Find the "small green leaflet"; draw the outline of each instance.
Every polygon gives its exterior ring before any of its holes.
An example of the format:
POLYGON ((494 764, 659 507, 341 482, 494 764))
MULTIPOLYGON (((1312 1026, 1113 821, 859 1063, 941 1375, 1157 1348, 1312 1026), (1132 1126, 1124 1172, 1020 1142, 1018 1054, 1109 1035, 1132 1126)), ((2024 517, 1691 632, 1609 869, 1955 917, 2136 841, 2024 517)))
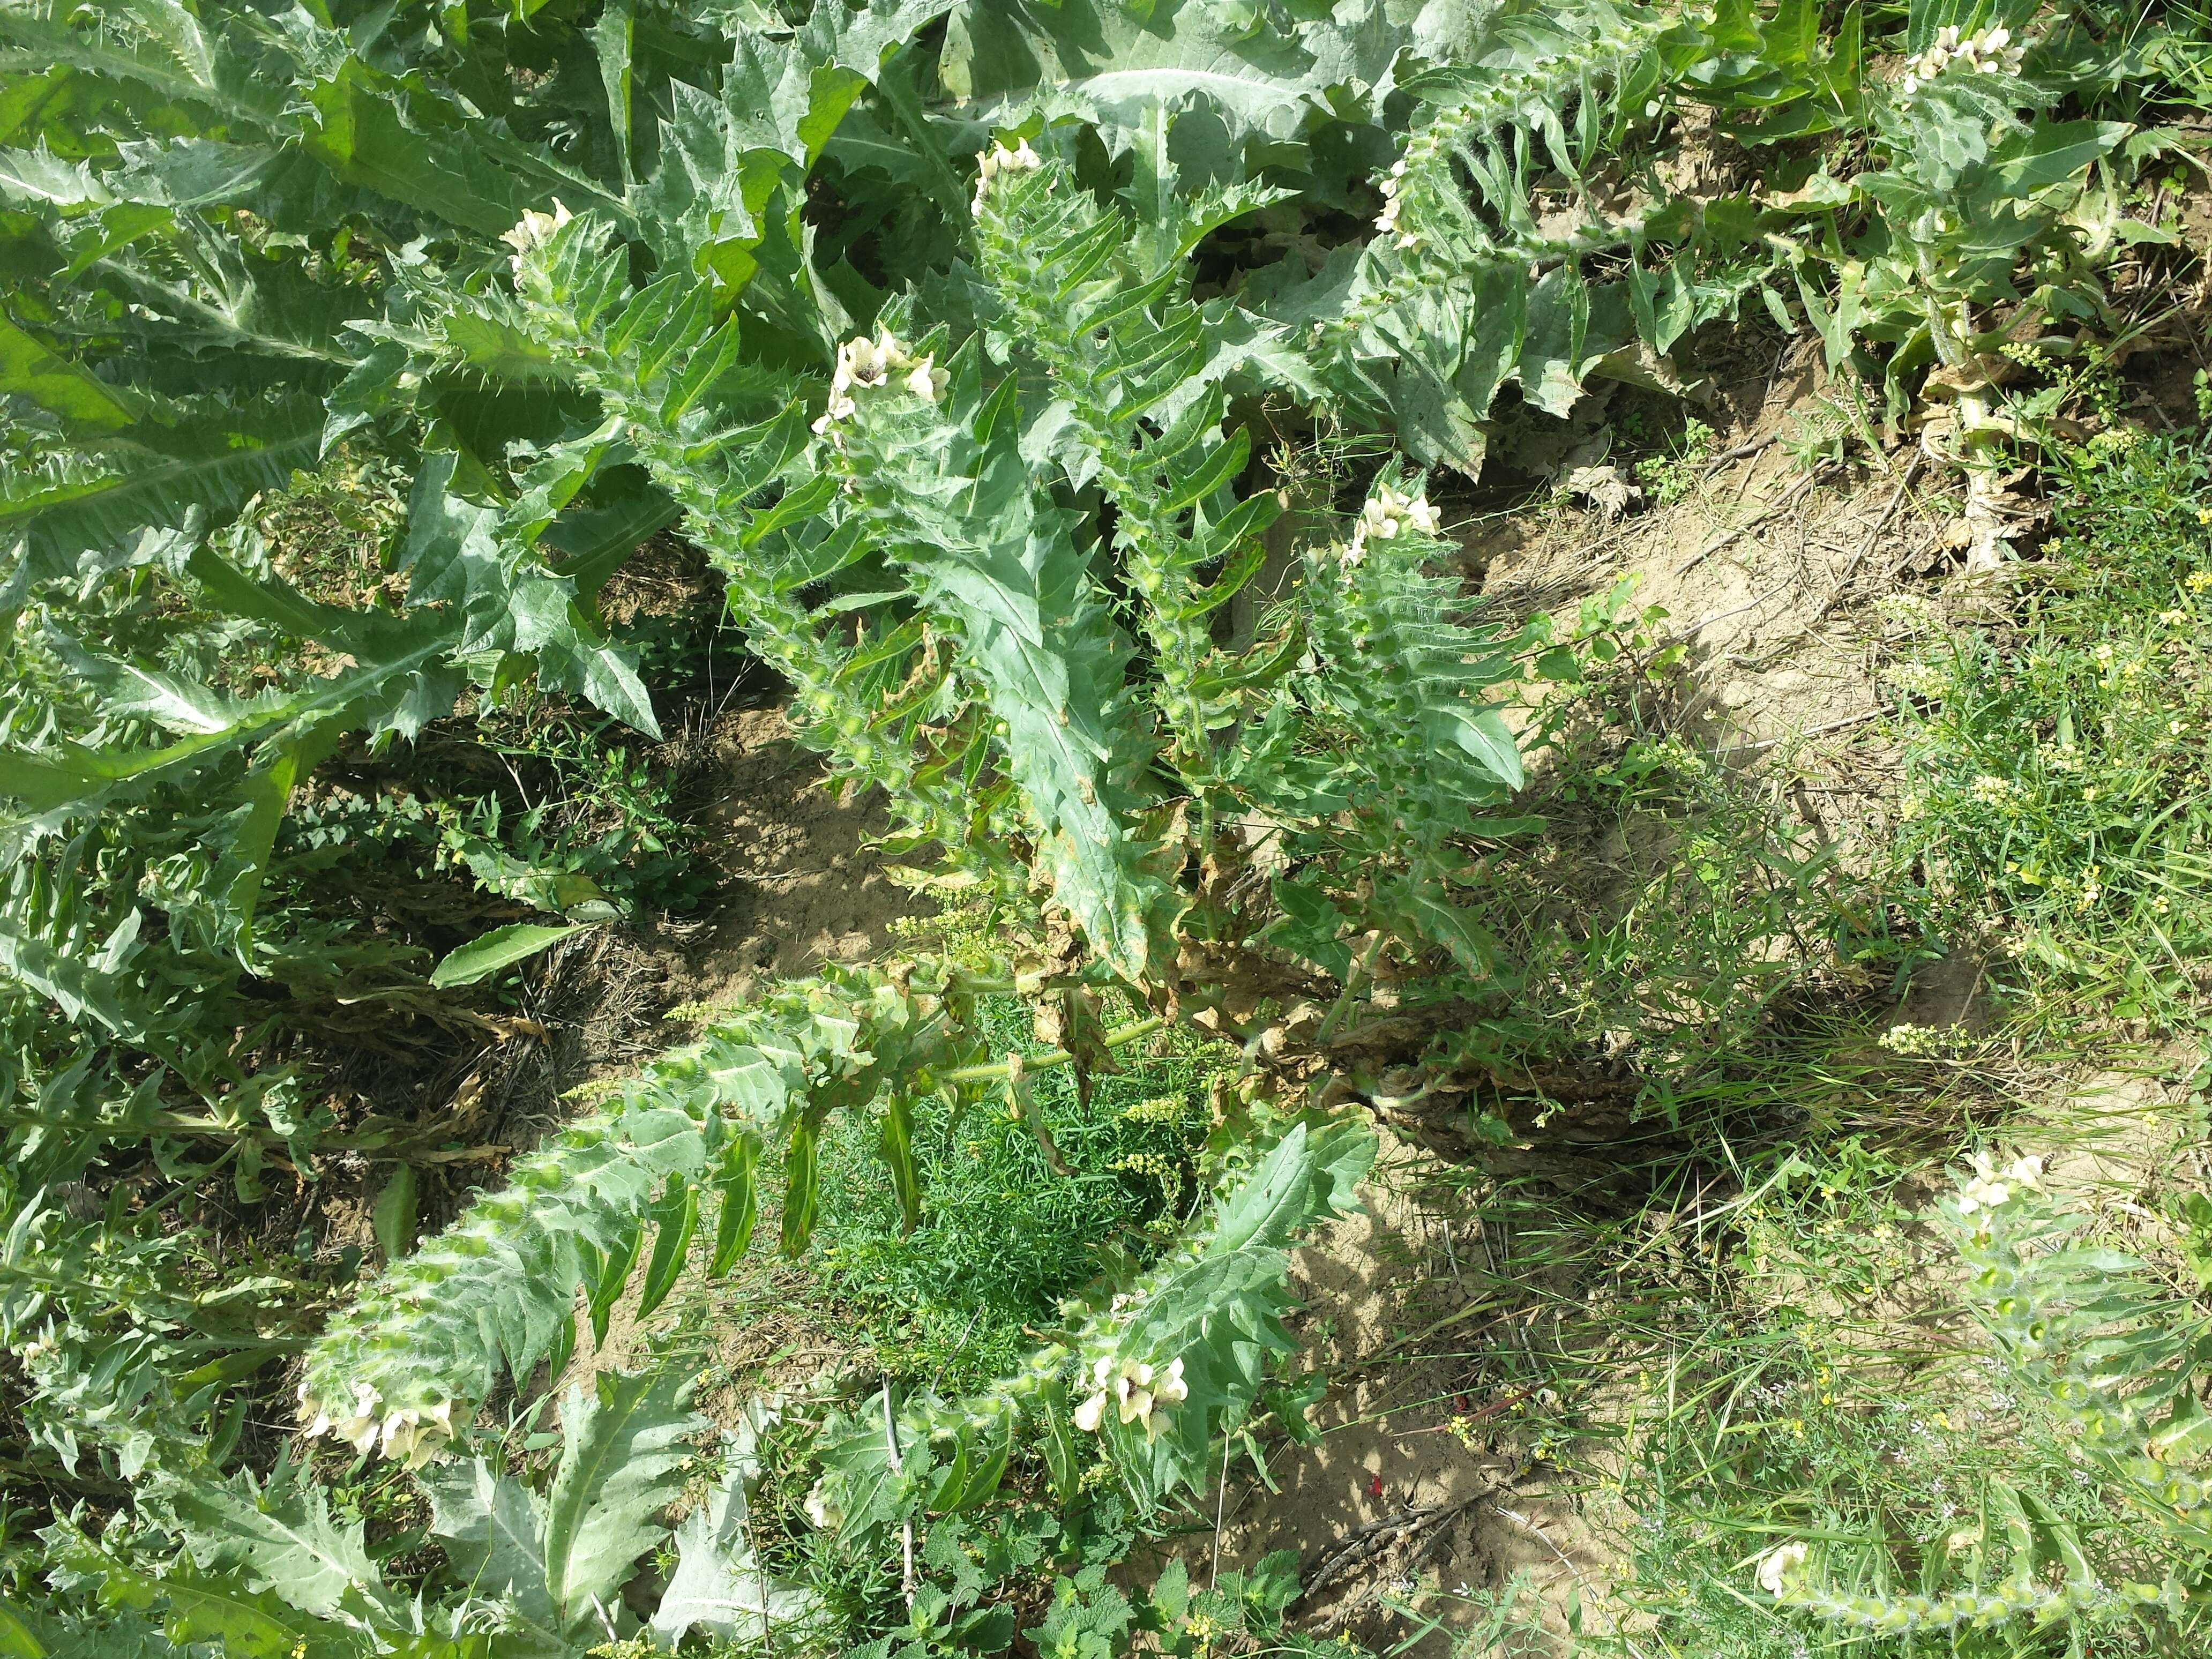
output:
POLYGON ((404 1163, 396 1165, 376 1199, 373 1212, 374 1231, 380 1249, 386 1262, 396 1261, 414 1249, 416 1233, 416 1179, 413 1166, 404 1163))

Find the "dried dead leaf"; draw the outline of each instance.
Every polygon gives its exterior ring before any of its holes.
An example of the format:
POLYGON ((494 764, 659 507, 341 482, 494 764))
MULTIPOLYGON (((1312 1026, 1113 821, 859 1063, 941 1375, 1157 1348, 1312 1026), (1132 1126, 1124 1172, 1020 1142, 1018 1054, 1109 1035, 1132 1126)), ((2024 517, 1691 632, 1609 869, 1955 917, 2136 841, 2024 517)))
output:
POLYGON ((1565 474, 1561 485, 1571 495, 1595 506, 1608 522, 1617 520, 1644 499, 1641 488, 1629 482, 1619 467, 1610 465, 1577 466, 1565 474))

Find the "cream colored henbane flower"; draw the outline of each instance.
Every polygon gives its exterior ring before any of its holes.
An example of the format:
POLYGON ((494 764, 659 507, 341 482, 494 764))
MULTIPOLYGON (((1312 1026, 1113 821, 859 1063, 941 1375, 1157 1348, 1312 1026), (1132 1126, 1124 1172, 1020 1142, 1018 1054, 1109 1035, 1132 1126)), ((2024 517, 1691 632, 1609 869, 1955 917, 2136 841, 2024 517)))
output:
POLYGON ((851 418, 859 410, 853 392, 884 387, 896 375, 907 391, 932 403, 942 395, 949 376, 933 364, 933 355, 916 360, 895 335, 883 329, 873 340, 858 336, 840 347, 824 414, 812 424, 817 434, 827 434, 837 422, 851 418))
POLYGON ((1072 1414, 1076 1425, 1088 1432, 1100 1432, 1110 1397, 1121 1424, 1141 1424, 1148 1439, 1156 1438, 1164 1422, 1164 1411, 1188 1399, 1182 1360, 1179 1358, 1162 1370, 1141 1361, 1124 1361, 1117 1370, 1111 1358, 1102 1357, 1095 1364, 1090 1375, 1096 1389, 1072 1414))
POLYGON ((333 1419, 327 1406, 311 1396, 304 1382, 297 1393, 303 1435, 310 1439, 330 1434, 363 1456, 374 1452, 402 1461, 408 1469, 417 1469, 442 1452, 453 1437, 451 1400, 399 1407, 380 1415, 380 1395, 368 1383, 356 1383, 351 1413, 333 1419))
POLYGON ((1076 1426, 1087 1432, 1099 1432, 1108 1398, 1106 1389, 1112 1373, 1113 1363, 1109 1357, 1102 1356, 1095 1363, 1091 1374, 1094 1391, 1073 1411, 1073 1419, 1076 1426))
POLYGON ((1403 165, 1402 161, 1395 167, 1392 176, 1385 181, 1382 188, 1384 201, 1382 209, 1373 222, 1376 229, 1395 240, 1395 246, 1401 249, 1410 249, 1419 244, 1418 234, 1402 228, 1400 221, 1402 203, 1398 192, 1403 165))
MULTIPOLYGON (((1992 1211, 2008 1203, 2013 1195, 2010 1182, 1998 1177, 1993 1158, 1988 1152, 1978 1152, 1971 1158, 1974 1176, 1962 1186, 1957 1202, 1962 1216, 1970 1216, 1979 1211, 1992 1211)), ((2039 1176, 2039 1162, 2036 1170, 2039 1176)))
POLYGON ((977 185, 971 209, 971 215, 980 217, 992 183, 1002 173, 1035 171, 1041 167, 1043 161, 1024 137, 1012 151, 996 143, 979 158, 977 185))
POLYGON ((327 1420, 327 1428, 337 1438, 351 1445, 357 1454, 366 1455, 377 1443, 380 1426, 376 1407, 380 1398, 377 1390, 367 1383, 356 1384, 353 1413, 345 1418, 327 1420))
POLYGON ((401 1458, 406 1469, 418 1469, 440 1454, 451 1438, 451 1401, 441 1401, 427 1409, 406 1408, 387 1418, 383 1432, 383 1454, 401 1458))
POLYGON ((1149 1364, 1137 1363, 1124 1367, 1115 1385, 1120 1419, 1124 1425, 1149 1417, 1152 1408, 1152 1397, 1150 1387, 1153 1376, 1153 1369, 1149 1364))
POLYGON ((385 1456, 404 1455, 413 1444, 415 1426, 420 1421, 420 1413, 410 1407, 394 1412, 386 1418, 382 1425, 380 1450, 385 1456))
POLYGON ((946 371, 933 365, 933 356, 926 356, 917 362, 906 379, 907 387, 916 396, 933 404, 941 395, 949 378, 946 371))
POLYGON ((1906 62, 1905 72, 1896 85, 1901 100, 1909 104, 1921 89, 1954 65, 1964 70, 2021 75, 2028 41, 2014 42, 2008 29, 2000 25, 1963 38, 1955 24, 1940 29, 1926 50, 1906 62))
POLYGON ((1435 537, 1440 531, 1441 518, 1425 496, 1406 497, 1388 483, 1382 483, 1362 507, 1341 562, 1348 568, 1356 568, 1364 558, 1369 539, 1393 540, 1407 525, 1424 534, 1435 537))
POLYGON ((1756 1574, 1758 1584, 1771 1595, 1780 1596, 1802 1567, 1808 1557, 1808 1547, 1799 1541, 1777 1546, 1759 1559, 1756 1574))
POLYGON ((516 250, 509 262, 518 276, 522 270, 525 257, 548 240, 553 233, 570 222, 573 216, 558 198, 554 198, 551 214, 526 210, 516 226, 501 235, 501 240, 516 250))
POLYGON ((1184 1361, 1177 1357, 1154 1383, 1152 1391, 1155 1408, 1180 1404, 1188 1399, 1188 1389, 1184 1379, 1184 1361))

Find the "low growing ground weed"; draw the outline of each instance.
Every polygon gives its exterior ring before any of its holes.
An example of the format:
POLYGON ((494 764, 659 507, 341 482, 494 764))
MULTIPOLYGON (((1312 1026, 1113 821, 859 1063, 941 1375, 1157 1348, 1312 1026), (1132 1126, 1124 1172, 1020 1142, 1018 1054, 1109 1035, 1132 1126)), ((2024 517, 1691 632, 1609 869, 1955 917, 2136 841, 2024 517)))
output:
POLYGON ((1918 595, 1889 601, 1900 653, 1885 678, 1899 698, 1911 778, 1899 811, 1898 869, 1919 871, 1931 924, 1954 938, 1985 933, 2039 983, 2080 988, 2122 1014, 2166 1027, 2185 1019, 2197 1000, 2212 928, 2212 813, 2206 769, 2212 700, 2203 639, 2212 621, 2212 483, 2201 438, 2166 436, 2070 453, 2058 478, 2057 535, 2040 561, 2020 566, 2021 607, 2016 627, 1953 628, 1918 595))
POLYGON ((1670 505, 1688 496, 1695 489, 1713 452, 1715 434, 1711 427, 1692 416, 1669 445, 1669 453, 1638 462, 1635 474, 1661 507, 1670 505))
POLYGON ((1932 1208, 1901 1210, 1913 1177, 1877 1158, 1779 1182, 1736 1218, 1747 1269, 1734 1305, 1715 1302, 1700 1328, 1674 1330, 1638 1371, 1639 1404, 1585 1457, 1601 1514, 1619 1498, 1618 1548, 1605 1623, 1577 1652, 1706 1652, 1737 1659, 1795 1659, 1811 1651, 1983 1656, 2195 1653, 2205 1549, 2194 1352, 2203 1320, 2138 1261, 2084 1239, 2085 1218, 2045 1192, 2040 1159, 1980 1152, 1932 1208), (1922 1317, 1873 1307, 1869 1250, 1914 1282, 1928 1300, 1922 1317))

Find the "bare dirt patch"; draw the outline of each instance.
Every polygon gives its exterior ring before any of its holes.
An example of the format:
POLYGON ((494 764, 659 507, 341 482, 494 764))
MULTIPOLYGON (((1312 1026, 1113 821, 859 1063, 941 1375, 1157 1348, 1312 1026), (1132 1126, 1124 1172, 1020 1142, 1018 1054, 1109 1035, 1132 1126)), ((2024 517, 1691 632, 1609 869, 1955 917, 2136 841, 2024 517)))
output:
POLYGON ((728 901, 714 916, 694 959, 706 999, 741 1000, 766 975, 794 975, 814 970, 823 961, 858 962, 889 948, 890 922, 917 909, 913 896, 891 880, 870 842, 887 827, 882 806, 824 787, 822 762, 794 744, 780 708, 735 710, 718 722, 712 733, 706 800, 696 816, 704 852, 724 878, 728 901))
MULTIPOLYGON (((1249 1476, 1233 1480, 1223 1505, 1218 1556, 1223 1566, 1246 1565, 1278 1549, 1296 1549, 1308 1588, 1298 1610, 1304 1628, 1388 1648, 1407 1632, 1385 1599, 1427 1583, 1494 1591, 1524 1573, 1552 1600, 1589 1577, 1601 1559, 1572 1500, 1520 1427, 1532 1397, 1472 1363, 1493 1344, 1526 1341, 1551 1298, 1503 1292, 1493 1276, 1498 1257, 1478 1208, 1429 1156, 1384 1130, 1384 1151, 1364 1190, 1368 1210, 1340 1221, 1294 1256, 1292 1286, 1303 1297, 1301 1362, 1328 1375, 1331 1392, 1314 1415, 1315 1444, 1279 1446, 1269 1461, 1274 1492, 1249 1476)), ((1213 1571, 1212 1540, 1201 1553, 1186 1550, 1194 1571, 1213 1571)))

